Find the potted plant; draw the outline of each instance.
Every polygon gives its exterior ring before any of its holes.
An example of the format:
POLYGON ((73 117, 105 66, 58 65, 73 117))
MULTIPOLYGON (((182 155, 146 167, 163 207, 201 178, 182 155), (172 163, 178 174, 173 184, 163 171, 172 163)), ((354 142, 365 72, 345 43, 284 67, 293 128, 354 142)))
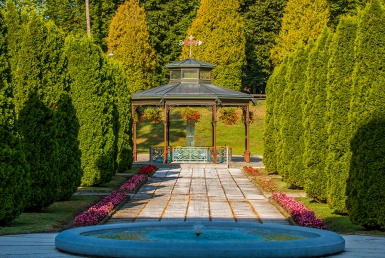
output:
POLYGON ((232 125, 236 123, 236 122, 239 118, 236 112, 236 109, 234 108, 223 108, 225 109, 221 109, 220 113, 221 113, 220 117, 219 117, 221 121, 227 125, 232 125))
POLYGON ((159 123, 162 121, 161 109, 160 108, 156 108, 148 107, 150 108, 146 108, 143 113, 143 118, 148 121, 150 122, 159 123))
POLYGON ((187 120, 189 122, 199 122, 200 114, 198 111, 188 107, 184 109, 180 112, 180 114, 184 120, 187 120))

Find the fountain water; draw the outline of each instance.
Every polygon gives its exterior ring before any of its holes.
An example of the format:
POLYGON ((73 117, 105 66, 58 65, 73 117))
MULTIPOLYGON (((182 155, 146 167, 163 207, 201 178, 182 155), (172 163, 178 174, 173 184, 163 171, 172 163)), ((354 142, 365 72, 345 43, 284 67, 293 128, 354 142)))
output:
POLYGON ((215 258, 250 257, 316 257, 329 255, 343 251, 345 246, 345 240, 339 235, 329 231, 311 228, 267 224, 251 223, 199 222, 178 222, 152 222, 116 224, 75 228, 64 231, 57 235, 55 242, 57 248, 64 251, 81 255, 111 257, 174 257, 185 258, 211 257, 215 258), (201 235, 197 237, 199 223, 201 235))

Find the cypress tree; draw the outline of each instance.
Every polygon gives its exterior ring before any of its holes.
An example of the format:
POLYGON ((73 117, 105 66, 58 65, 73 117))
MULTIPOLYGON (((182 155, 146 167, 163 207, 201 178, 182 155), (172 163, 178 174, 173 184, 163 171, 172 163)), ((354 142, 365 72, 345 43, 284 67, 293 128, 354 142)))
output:
POLYGON ((304 130, 302 122, 302 106, 304 87, 307 79, 306 72, 309 52, 314 43, 310 42, 309 46, 305 47, 302 43, 299 44, 297 49, 293 54, 291 63, 287 70, 286 80, 287 84, 284 93, 284 98, 283 98, 281 119, 280 123, 282 136, 282 152, 281 157, 278 162, 283 171, 281 171, 285 181, 296 186, 303 186, 304 181, 303 170, 304 169, 302 156, 304 151, 304 141, 303 136, 304 130))
POLYGON ((29 193, 29 177, 28 168, 25 161, 24 155, 21 148, 19 135, 15 126, 15 114, 14 110, 12 89, 10 86, 10 67, 8 63, 7 48, 7 31, 2 12, 0 12, 0 100, 0 190, 0 198, 1 202, 0 211, 0 225, 5 225, 13 220, 23 211, 26 198, 29 193))
POLYGON ((312 1, 314 0, 289 0, 285 8, 283 16, 281 29, 279 35, 276 39, 276 43, 270 52, 273 59, 273 63, 280 63, 285 55, 294 51, 301 40, 305 45, 311 39, 315 40, 321 33, 323 28, 325 27, 329 20, 329 12, 326 0, 312 1))
POLYGON ((132 141, 131 132, 132 122, 131 105, 131 101, 129 91, 129 87, 125 73, 121 66, 118 62, 113 62, 113 71, 116 96, 115 102, 117 106, 118 120, 119 126, 117 136, 117 171, 124 171, 130 169, 132 164, 132 141))
POLYGON ((325 169, 327 172, 327 180, 328 202, 330 207, 341 212, 347 212, 345 201, 346 201, 346 181, 349 174, 351 153, 350 148, 351 128, 347 119, 350 106, 352 79, 351 77, 355 63, 354 52, 354 42, 356 37, 357 27, 357 22, 356 18, 350 17, 343 17, 338 25, 330 47, 330 57, 328 65, 327 98, 327 114, 325 124, 327 128, 328 138, 328 155, 325 164, 325 169))
POLYGON ((68 73, 72 100, 80 126, 78 135, 79 145, 81 152, 81 167, 83 172, 83 176, 81 180, 81 185, 86 186, 94 185, 108 182, 114 173, 116 144, 115 137, 115 113, 113 101, 114 95, 113 78, 106 58, 99 47, 93 43, 92 39, 68 37, 66 41, 66 53, 68 60, 68 73))
POLYGON ((353 74, 353 81, 352 96, 349 117, 352 128, 352 136, 351 145, 352 155, 347 186, 347 194, 348 198, 346 203, 351 221, 362 226, 385 229, 385 186, 384 182, 385 178, 385 140, 384 135, 385 107, 385 71, 384 67, 385 61, 385 10, 378 0, 373 0, 363 11, 359 17, 357 36, 355 44, 356 62, 353 74))
POLYGON ((70 198, 77 189, 80 184, 80 180, 82 175, 79 145, 78 138, 79 124, 69 91, 68 84, 66 77, 66 62, 64 52, 64 44, 65 38, 63 33, 51 22, 47 22, 47 37, 44 46, 43 53, 42 82, 44 86, 45 96, 44 103, 54 111, 57 134, 59 166, 58 170, 59 176, 58 200, 64 200, 70 198))
POLYGON ((322 201, 326 201, 327 183, 327 177, 325 167, 325 162, 328 148, 327 143, 328 136, 324 120, 326 113, 326 96, 325 86, 327 82, 327 67, 329 56, 329 46, 331 39, 331 34, 326 26, 315 44, 309 55, 309 61, 307 69, 307 79, 304 90, 303 99, 303 123, 304 133, 303 131, 304 146, 303 161, 306 180, 305 190, 308 196, 322 201))
POLYGON ((266 90, 267 95, 266 102, 266 108, 264 130, 264 149, 263 162, 267 171, 277 171, 277 163, 279 148, 278 150, 279 132, 279 118, 278 118, 280 109, 279 107, 282 101, 283 97, 283 92, 285 88, 286 82, 285 78, 288 60, 288 57, 285 57, 283 63, 276 67, 272 75, 269 79, 266 90))
POLYGON ((57 198, 57 191, 59 184, 59 165, 57 137, 57 129, 55 123, 54 112, 52 108, 48 107, 46 102, 47 96, 47 90, 43 82, 43 58, 44 48, 48 32, 44 22, 36 14, 32 13, 31 17, 26 27, 20 46, 16 71, 14 75, 14 86, 16 110, 18 114, 18 127, 22 136, 22 145, 26 155, 26 159, 30 167, 31 183, 31 192, 26 208, 32 211, 39 210, 43 207, 52 204, 57 198))
MULTIPOLYGON (((243 20, 238 11, 239 7, 239 0, 222 0, 218 1, 202 0, 195 19, 187 32, 187 37, 192 35, 198 40, 202 41, 203 45, 194 48, 192 54, 195 59, 215 64, 216 66, 212 73, 212 79, 213 83, 221 86, 235 90, 241 90, 242 84, 242 70, 246 60, 245 53, 245 45, 246 41, 244 31, 243 20)), ((186 45, 182 49, 182 58, 188 58, 190 47, 186 45)))
POLYGON ((129 81, 130 89, 130 93, 139 92, 150 88, 154 85, 152 80, 156 62, 155 57, 155 53, 149 42, 149 37, 148 28, 146 22, 146 15, 143 8, 139 6, 138 0, 130 0, 119 7, 111 22, 107 42, 108 48, 114 52, 114 59, 121 61, 129 81))

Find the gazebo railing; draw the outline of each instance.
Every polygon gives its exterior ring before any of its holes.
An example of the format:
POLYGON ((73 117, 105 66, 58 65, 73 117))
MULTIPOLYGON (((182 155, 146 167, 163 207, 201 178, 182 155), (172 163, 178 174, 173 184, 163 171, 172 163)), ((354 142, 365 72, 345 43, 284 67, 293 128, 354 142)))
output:
MULTIPOLYGON (((175 147, 167 146, 167 163, 175 162, 184 163, 194 163, 201 162, 212 163, 213 159, 214 147, 189 147, 173 146, 175 147)), ((227 163, 231 162, 232 158, 232 148, 228 146, 217 146, 217 163, 227 163)), ((150 162, 163 162, 164 146, 150 146, 150 162)))

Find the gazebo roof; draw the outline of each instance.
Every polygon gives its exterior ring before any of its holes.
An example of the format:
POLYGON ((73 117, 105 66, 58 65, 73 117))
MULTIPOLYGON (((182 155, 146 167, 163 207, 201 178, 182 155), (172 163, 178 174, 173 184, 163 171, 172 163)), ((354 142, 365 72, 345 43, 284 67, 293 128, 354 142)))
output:
MULTIPOLYGON (((152 105, 161 103, 164 101, 178 105, 203 105, 215 101, 219 104, 226 105, 248 104, 252 99, 251 95, 211 84, 211 80, 191 79, 180 79, 178 80, 171 80, 168 84, 153 88, 137 93, 131 95, 133 102, 152 105)), ((210 71, 216 67, 214 65, 193 59, 186 59, 181 61, 175 62, 165 66, 171 70, 177 71, 181 70, 195 68, 201 71, 205 70, 210 71)))

